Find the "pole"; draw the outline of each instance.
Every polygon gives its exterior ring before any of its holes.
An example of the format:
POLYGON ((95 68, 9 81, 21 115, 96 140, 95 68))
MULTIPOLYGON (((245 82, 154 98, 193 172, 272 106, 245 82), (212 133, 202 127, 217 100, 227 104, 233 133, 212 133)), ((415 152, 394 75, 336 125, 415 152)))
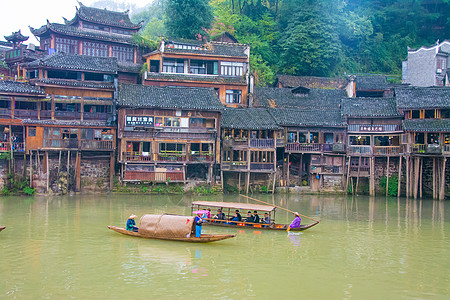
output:
POLYGON ((402 196, 401 195, 401 185, 402 169, 402 157, 400 154, 399 159, 399 164, 398 181, 398 197, 402 196))
POLYGON ((389 170, 390 158, 391 157, 387 156, 387 168, 386 173, 387 173, 386 177, 387 175, 386 188, 386 197, 388 196, 388 192, 389 180, 389 170))
MULTIPOLYGON (((263 203, 267 205, 273 206, 280 209, 284 210, 291 213, 295 213, 292 211, 279 206, 262 201, 257 199, 240 194, 238 195, 255 201, 263 203)), ((320 222, 320 220, 317 220, 301 214, 298 214, 301 216, 316 222, 320 222)))
POLYGON ((445 196, 445 173, 446 163, 446 159, 444 156, 443 160, 441 176, 441 184, 440 189, 439 200, 444 200, 445 196))

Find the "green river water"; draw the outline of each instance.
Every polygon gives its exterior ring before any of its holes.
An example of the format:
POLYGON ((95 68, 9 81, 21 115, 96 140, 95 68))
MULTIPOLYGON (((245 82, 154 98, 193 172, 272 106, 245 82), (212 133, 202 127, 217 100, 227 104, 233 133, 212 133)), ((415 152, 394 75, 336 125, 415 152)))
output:
MULTIPOLYGON (((247 202, 236 195, 198 197, 181 195, 75 195, 60 197, 0 197, 0 225, 8 227, 0 233, 0 299, 207 299, 246 299, 250 298, 269 299, 450 299, 450 237, 445 233, 450 232, 450 205, 443 201, 384 198, 296 195, 253 195, 258 198, 321 220, 319 225, 300 233, 247 230, 204 226, 203 231, 209 233, 235 233, 236 238, 209 244, 197 244, 143 239, 125 236, 107 229, 107 225, 124 226, 129 214, 162 213, 190 214, 190 203, 195 200, 247 202)), ((293 215, 278 209, 276 222, 289 222, 293 215)), ((304 217, 301 223, 309 223, 304 217)))

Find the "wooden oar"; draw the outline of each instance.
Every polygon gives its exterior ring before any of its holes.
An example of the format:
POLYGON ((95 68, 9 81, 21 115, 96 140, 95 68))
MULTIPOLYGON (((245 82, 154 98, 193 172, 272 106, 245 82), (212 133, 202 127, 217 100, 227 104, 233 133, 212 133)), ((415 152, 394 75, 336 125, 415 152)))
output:
MULTIPOLYGON (((292 211, 279 206, 262 201, 257 199, 240 194, 238 195, 244 197, 245 197, 252 200, 263 203, 267 205, 273 206, 277 208, 281 209, 294 214, 294 212, 292 211)), ((298 215, 301 216, 316 222, 319 222, 319 220, 314 219, 304 215, 300 214, 298 215)))

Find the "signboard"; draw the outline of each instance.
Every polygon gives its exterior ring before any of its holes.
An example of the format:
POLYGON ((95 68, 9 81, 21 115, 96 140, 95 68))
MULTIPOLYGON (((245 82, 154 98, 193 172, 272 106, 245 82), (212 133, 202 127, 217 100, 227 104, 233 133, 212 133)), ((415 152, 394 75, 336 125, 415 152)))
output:
POLYGON ((128 127, 138 126, 149 127, 153 127, 154 125, 154 117, 152 116, 126 116, 125 126, 128 127))
POLYGON ((384 129, 382 125, 360 125, 359 127, 359 131, 362 132, 381 132, 385 131, 382 129, 384 129))

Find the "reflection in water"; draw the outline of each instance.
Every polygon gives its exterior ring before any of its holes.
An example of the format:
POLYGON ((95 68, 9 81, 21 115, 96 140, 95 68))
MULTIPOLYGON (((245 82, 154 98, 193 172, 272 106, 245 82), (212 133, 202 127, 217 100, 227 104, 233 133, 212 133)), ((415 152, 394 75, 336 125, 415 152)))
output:
POLYGON ((289 232, 288 235, 287 235, 290 241, 295 247, 299 247, 300 245, 300 234, 301 234, 300 232, 298 233, 289 232))

